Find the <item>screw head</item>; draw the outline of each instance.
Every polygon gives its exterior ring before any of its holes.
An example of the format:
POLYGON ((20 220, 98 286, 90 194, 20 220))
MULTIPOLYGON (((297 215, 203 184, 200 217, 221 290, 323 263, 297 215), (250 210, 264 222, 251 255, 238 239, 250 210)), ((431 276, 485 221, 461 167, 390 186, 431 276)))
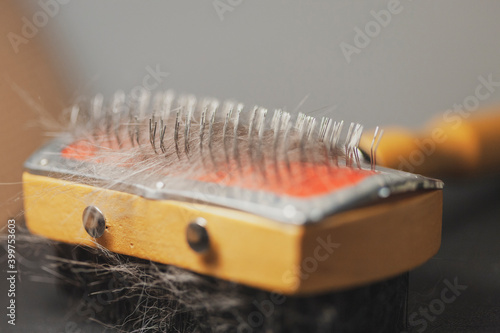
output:
POLYGON ((93 206, 89 206, 84 209, 82 217, 83 225, 86 231, 91 237, 96 238, 100 238, 104 234, 106 227, 106 222, 105 218, 103 214, 97 207, 93 206))
POLYGON ((186 233, 186 239, 190 247, 196 252, 201 253, 208 251, 210 246, 209 237, 208 233, 206 229, 206 225, 207 223, 205 219, 199 217, 192 222, 187 226, 186 233))
POLYGON ((384 199, 390 196, 391 192, 391 190, 387 187, 383 187, 379 189, 378 194, 379 197, 384 199))

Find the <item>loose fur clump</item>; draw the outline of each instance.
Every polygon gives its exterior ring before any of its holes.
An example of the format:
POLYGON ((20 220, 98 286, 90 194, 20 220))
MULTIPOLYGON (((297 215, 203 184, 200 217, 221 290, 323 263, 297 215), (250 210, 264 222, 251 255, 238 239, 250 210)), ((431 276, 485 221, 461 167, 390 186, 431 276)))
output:
POLYGON ((103 248, 73 247, 62 244, 57 257, 52 257, 54 266, 58 266, 68 288, 75 296, 88 295, 88 308, 93 304, 98 304, 93 320, 100 322, 105 326, 121 332, 295 332, 357 332, 361 331, 382 332, 400 331, 404 329, 407 275, 362 288, 346 291, 306 297, 293 297, 270 293, 214 278, 201 275, 178 268, 111 253, 103 248))

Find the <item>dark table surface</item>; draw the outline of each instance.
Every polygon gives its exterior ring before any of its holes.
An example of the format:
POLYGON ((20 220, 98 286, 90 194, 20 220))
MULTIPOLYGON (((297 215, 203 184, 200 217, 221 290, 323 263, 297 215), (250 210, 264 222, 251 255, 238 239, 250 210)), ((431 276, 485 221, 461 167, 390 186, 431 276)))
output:
MULTIPOLYGON (((500 332, 500 177, 492 177, 483 179, 458 182, 448 181, 444 191, 443 235, 441 248, 436 256, 410 273, 410 285, 408 313, 410 319, 409 332, 500 332), (449 293, 450 285, 454 288, 455 294, 449 293)), ((104 328, 77 315, 75 311, 75 300, 69 298, 56 284, 47 272, 40 270, 40 260, 49 249, 33 244, 26 245, 18 249, 19 280, 16 286, 16 326, 7 325, 6 308, 8 304, 7 291, 6 257, 4 249, 0 250, 0 309, 0 332, 43 332, 66 333, 103 332, 104 328)))

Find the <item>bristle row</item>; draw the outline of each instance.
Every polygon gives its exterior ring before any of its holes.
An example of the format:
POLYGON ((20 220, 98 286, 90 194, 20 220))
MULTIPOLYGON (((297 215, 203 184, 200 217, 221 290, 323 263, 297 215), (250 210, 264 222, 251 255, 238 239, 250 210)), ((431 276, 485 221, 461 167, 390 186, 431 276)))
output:
MULTIPOLYGON (((118 90, 109 102, 105 103, 102 95, 96 95, 91 101, 75 104, 71 110, 70 119, 77 137, 86 132, 87 138, 100 145, 106 140, 113 142, 114 148, 125 149, 137 148, 146 158, 155 155, 166 158, 169 164, 182 162, 191 166, 201 164, 205 170, 243 171, 243 166, 248 166, 265 178, 268 172, 273 172, 278 178, 282 172, 290 171, 290 163, 297 162, 325 166, 329 168, 344 166, 351 168, 362 168, 358 148, 364 126, 351 122, 342 141, 343 121, 338 122, 324 116, 319 123, 315 117, 299 113, 293 124, 291 114, 280 109, 275 110, 270 117, 266 108, 256 106, 246 113, 244 104, 228 101, 221 103, 217 100, 208 98, 198 100, 192 95, 181 95, 176 99, 174 93, 170 91, 156 93, 152 99, 149 91, 143 91, 137 96, 129 96, 118 90)), ((373 139, 370 156, 373 163, 376 159, 376 150, 382 133, 377 129, 373 139)))

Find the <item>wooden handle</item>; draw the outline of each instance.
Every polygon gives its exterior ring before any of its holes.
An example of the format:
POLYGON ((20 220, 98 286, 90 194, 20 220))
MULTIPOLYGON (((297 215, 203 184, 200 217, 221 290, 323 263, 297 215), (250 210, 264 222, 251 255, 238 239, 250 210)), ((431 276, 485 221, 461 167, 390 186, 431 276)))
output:
MULTIPOLYGON (((500 107, 490 109, 461 113, 449 110, 432 121, 421 132, 414 132, 399 128, 387 128, 378 148, 376 161, 378 165, 433 177, 469 176, 500 171, 500 107)), ((369 151, 373 136, 368 133, 362 139, 360 145, 362 150, 369 151)))

